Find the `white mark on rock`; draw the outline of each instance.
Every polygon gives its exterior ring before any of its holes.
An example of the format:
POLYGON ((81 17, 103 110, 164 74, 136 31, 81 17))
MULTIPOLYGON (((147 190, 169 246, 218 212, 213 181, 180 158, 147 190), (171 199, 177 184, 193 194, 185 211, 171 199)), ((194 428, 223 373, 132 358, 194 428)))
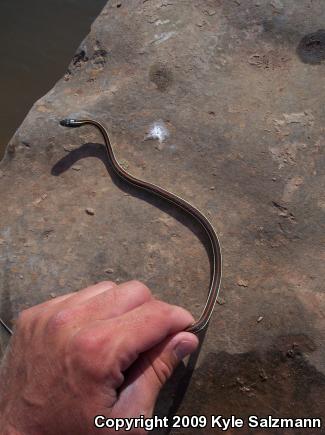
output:
POLYGON ((168 20, 163 20, 157 19, 159 20, 155 21, 155 25, 157 26, 160 25, 167 24, 171 21, 167 19, 168 20))
POLYGON ((169 32, 164 32, 158 35, 156 33, 155 38, 153 41, 150 42, 156 44, 160 44, 166 41, 176 34, 176 31, 171 31, 169 32))
POLYGON ((149 132, 146 137, 146 141, 151 139, 155 140, 159 140, 160 144, 162 142, 169 136, 169 132, 165 125, 163 121, 157 121, 151 126, 149 132))

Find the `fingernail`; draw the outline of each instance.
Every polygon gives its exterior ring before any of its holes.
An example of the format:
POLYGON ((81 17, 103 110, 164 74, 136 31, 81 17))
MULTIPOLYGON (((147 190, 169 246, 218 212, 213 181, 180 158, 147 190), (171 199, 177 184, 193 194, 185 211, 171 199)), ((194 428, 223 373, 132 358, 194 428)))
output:
POLYGON ((194 351, 195 347, 194 345, 193 347, 193 342, 182 340, 184 341, 181 341, 175 346, 174 351, 178 359, 181 360, 194 351))

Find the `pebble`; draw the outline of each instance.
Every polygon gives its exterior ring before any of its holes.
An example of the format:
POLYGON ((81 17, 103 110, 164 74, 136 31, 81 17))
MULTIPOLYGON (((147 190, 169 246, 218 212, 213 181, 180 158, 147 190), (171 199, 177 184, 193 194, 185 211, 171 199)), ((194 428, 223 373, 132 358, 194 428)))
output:
POLYGON ((56 298, 56 293, 52 292, 51 294, 50 292, 50 297, 52 298, 56 298))
POLYGON ((265 317, 261 316, 259 318, 258 316, 257 323, 260 323, 263 319, 265 317))
POLYGON ((80 171, 81 170, 81 166, 79 165, 74 165, 73 164, 72 169, 76 171, 80 171))
POLYGON ((295 354, 294 350, 292 349, 291 349, 287 351, 286 355, 290 358, 294 358, 295 354))
POLYGON ((241 279, 240 278, 237 282, 237 285, 243 287, 248 287, 248 281, 241 279))
POLYGON ((70 152, 74 150, 75 148, 76 150, 76 146, 69 144, 71 145, 64 145, 63 148, 66 152, 70 152))
POLYGON ((259 375, 262 380, 262 381, 266 381, 268 378, 268 377, 264 369, 262 369, 264 368, 260 369, 259 375))
POLYGON ((114 269, 110 268, 107 268, 105 271, 105 273, 111 274, 114 273, 114 269))
POLYGON ((85 210, 87 214, 92 216, 95 215, 95 210, 92 208, 86 208, 85 210))
POLYGON ((198 27, 202 27, 207 23, 203 20, 198 21, 196 24, 198 27))
POLYGON ((250 392, 251 391, 250 387, 246 386, 242 386, 240 389, 241 391, 246 392, 250 392))
POLYGON ((45 193, 43 194, 38 198, 34 201, 33 202, 34 205, 38 205, 39 204, 44 200, 46 199, 48 195, 45 193))
POLYGON ((162 151, 163 149, 163 144, 161 142, 157 142, 159 143, 155 145, 155 149, 159 151, 162 151))
POLYGON ((206 15, 211 16, 215 15, 217 11, 215 9, 209 8, 207 8, 203 11, 206 15))
POLYGON ((272 0, 271 3, 271 5, 274 9, 279 10, 283 9, 284 6, 281 0, 272 0))

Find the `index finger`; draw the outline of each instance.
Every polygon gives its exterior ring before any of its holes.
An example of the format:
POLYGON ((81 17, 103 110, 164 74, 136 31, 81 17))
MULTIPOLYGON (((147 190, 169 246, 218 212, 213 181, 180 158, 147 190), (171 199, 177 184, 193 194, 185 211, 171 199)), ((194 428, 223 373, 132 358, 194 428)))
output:
POLYGON ((103 365, 108 365, 113 361, 119 365, 118 369, 123 372, 137 359, 138 355, 150 349, 160 343, 167 337, 186 329, 186 328, 195 321, 191 314, 183 308, 156 300, 151 300, 136 308, 116 318, 97 322, 96 330, 88 330, 93 343, 94 338, 101 350, 101 360, 103 365))

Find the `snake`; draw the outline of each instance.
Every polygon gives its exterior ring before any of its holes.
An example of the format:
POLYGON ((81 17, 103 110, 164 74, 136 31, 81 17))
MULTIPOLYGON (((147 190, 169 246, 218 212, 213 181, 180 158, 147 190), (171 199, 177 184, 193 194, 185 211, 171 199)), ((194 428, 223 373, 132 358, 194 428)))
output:
MULTIPOLYGON (((181 197, 155 184, 135 177, 124 169, 118 161, 116 157, 106 128, 98 121, 91 119, 79 119, 67 118, 60 121, 60 125, 66 127, 74 128, 86 125, 90 125, 96 128, 101 134, 104 140, 107 157, 110 164, 116 175, 129 184, 138 188, 149 192, 164 200, 182 210, 201 225, 209 239, 211 249, 208 251, 211 262, 211 272, 209 289, 206 298, 206 302, 199 318, 186 328, 186 331, 197 334, 207 328, 215 306, 218 296, 221 282, 222 270, 222 256, 220 243, 216 232, 213 226, 206 216, 197 208, 181 197)), ((0 322, 9 333, 13 333, 10 329, 0 317, 0 322)))

